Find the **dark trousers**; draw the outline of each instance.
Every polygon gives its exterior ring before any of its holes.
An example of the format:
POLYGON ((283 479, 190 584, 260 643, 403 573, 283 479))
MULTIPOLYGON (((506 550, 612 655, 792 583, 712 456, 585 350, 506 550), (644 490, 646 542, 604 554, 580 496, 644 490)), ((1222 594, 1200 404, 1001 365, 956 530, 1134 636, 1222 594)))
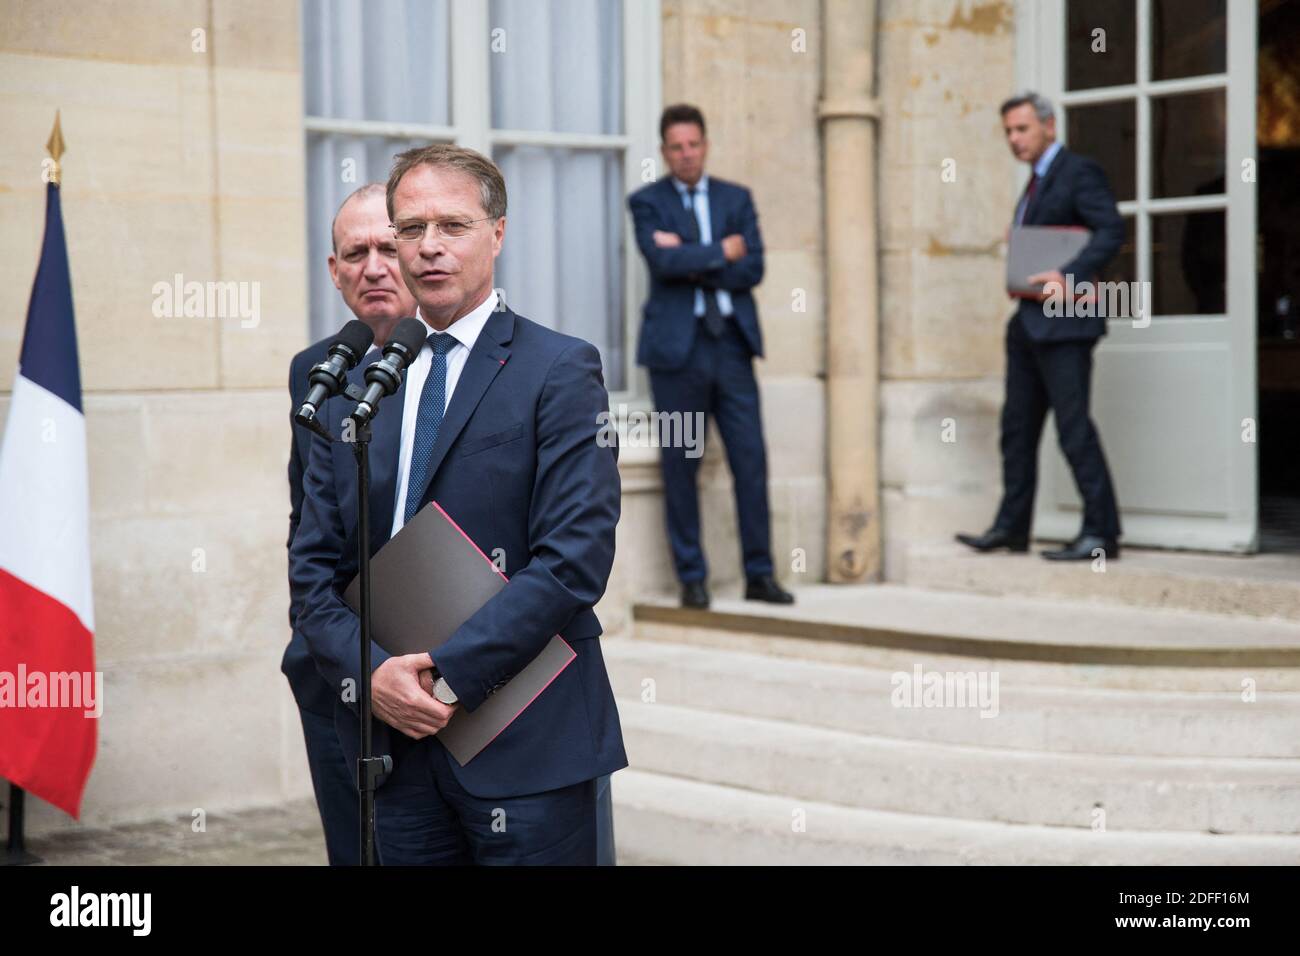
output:
MULTIPOLYGON (((331 866, 359 866, 359 795, 355 785, 355 762, 344 753, 332 718, 300 708, 310 772, 324 832, 328 859, 331 866)), ((610 775, 603 775, 596 780, 598 865, 615 866, 616 860, 610 775)))
POLYGON ((355 771, 346 759, 336 731, 333 716, 323 716, 299 707, 303 727, 310 773, 324 832, 328 861, 331 866, 359 866, 359 795, 355 783, 355 771))
POLYGON ((994 525, 1016 535, 1029 535, 1037 477, 1038 446, 1048 408, 1053 412, 1061 448, 1071 468, 1084 508, 1082 534, 1118 538, 1121 532, 1115 493, 1097 431, 1089 415, 1092 354, 1097 340, 1036 343, 1029 338, 1018 316, 1013 315, 1006 329, 1006 393, 1001 419, 1001 446, 1004 494, 994 525))
MULTIPOLYGON (((772 575, 766 453, 762 429, 758 386, 753 371, 752 352, 733 318, 727 318, 723 334, 716 339, 700 327, 686 366, 673 370, 650 369, 650 382, 657 412, 703 413, 716 421, 733 478, 745 576, 772 575)), ((702 457, 688 457, 686 447, 661 447, 660 458, 665 498, 667 530, 677 576, 683 583, 706 579, 708 570, 701 544, 697 475, 702 457)), ((691 453, 702 453, 704 435, 697 436, 701 444, 691 453)))
POLYGON ((434 737, 415 741, 398 733, 392 736, 394 771, 376 793, 376 823, 378 854, 382 865, 597 865, 596 779, 549 791, 516 797, 487 799, 475 797, 459 785, 450 766, 451 757, 434 737))
POLYGON ((614 840, 614 827, 612 805, 611 775, 607 774, 597 778, 597 843, 598 857, 597 862, 599 866, 616 866, 616 850, 614 840))

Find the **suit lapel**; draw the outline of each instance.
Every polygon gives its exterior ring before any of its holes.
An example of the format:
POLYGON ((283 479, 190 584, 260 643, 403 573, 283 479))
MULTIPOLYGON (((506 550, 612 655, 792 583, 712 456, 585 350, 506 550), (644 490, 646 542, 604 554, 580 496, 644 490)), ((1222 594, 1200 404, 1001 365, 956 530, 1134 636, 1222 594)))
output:
POLYGON ((510 350, 504 346, 512 340, 515 314, 507 308, 491 315, 467 358, 438 431, 438 436, 431 453, 428 477, 417 499, 423 504, 429 488, 450 448, 466 425, 486 391, 510 356, 510 350))
POLYGON ((721 199, 721 193, 718 188, 717 181, 711 179, 708 192, 709 206, 709 218, 712 244, 719 245, 723 237, 723 215, 721 199))
POLYGON ((1034 224, 1034 215, 1041 206, 1042 200, 1047 191, 1051 189, 1064 162, 1066 151, 1063 146, 1056 154, 1043 177, 1037 185, 1033 196, 1028 203, 1023 220, 1025 225, 1034 224))

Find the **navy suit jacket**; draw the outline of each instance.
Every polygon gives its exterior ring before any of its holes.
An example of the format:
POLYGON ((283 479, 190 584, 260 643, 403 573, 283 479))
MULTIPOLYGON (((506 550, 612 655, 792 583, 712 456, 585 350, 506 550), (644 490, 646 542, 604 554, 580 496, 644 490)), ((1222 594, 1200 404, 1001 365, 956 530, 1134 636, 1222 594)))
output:
MULTIPOLYGON (((590 343, 547 329, 504 308, 491 314, 467 359, 440 428, 421 505, 435 499, 486 554, 503 548, 508 583, 432 654, 464 710, 473 712, 498 685, 525 667, 557 632, 571 644, 577 657, 508 728, 464 767, 450 760, 459 782, 471 794, 486 799, 538 793, 609 774, 627 765, 618 716, 600 648, 601 626, 592 608, 604 592, 613 561, 620 506, 620 481, 614 449, 598 445, 599 413, 609 411, 599 352, 590 343)), ((302 603, 296 622, 320 671, 336 694, 335 721, 346 749, 356 753, 360 737, 355 703, 341 702, 346 681, 359 688, 359 619, 339 595, 356 574, 357 484, 352 445, 312 436, 303 487, 302 519, 290 549, 291 584, 302 603)), ((405 381, 400 391, 385 399, 374 423, 371 450, 371 554, 388 540, 393 518, 405 381)), ((321 419, 336 437, 355 402, 336 396, 323 405, 321 419)), ((375 720, 375 753, 389 753, 390 726, 375 720)), ((390 656, 374 644, 372 668, 390 656)), ((349 374, 360 385, 364 362, 349 374)))
MULTIPOLYGON (((291 508, 287 546, 291 546, 300 521, 303 495, 302 484, 311 433, 293 423, 292 419, 310 387, 309 376, 312 367, 327 358, 331 337, 314 343, 295 355, 291 362, 289 375, 291 444, 288 471, 291 508)), ((289 681, 294 697, 300 708, 328 717, 334 714, 335 694, 316 668, 304 638, 296 627, 296 618, 301 605, 300 595, 296 593, 291 580, 289 618, 292 631, 291 639, 282 658, 281 669, 289 681)))
MULTIPOLYGON (((1073 260, 1058 267, 1063 275, 1074 275, 1074 282, 1095 281, 1123 244, 1125 228, 1105 174, 1096 162, 1062 147, 1037 186, 1023 218, 1023 225, 1044 226, 1083 226, 1093 231, 1089 243, 1073 260)), ((1023 298, 1016 309, 1029 337, 1038 342, 1094 340, 1106 333, 1106 318, 1099 316, 1047 316, 1042 303, 1023 298)))
POLYGON ((712 176, 708 178, 708 190, 712 244, 684 241, 679 247, 658 248, 652 239, 655 229, 674 233, 684 238, 698 233, 694 217, 667 176, 634 192, 628 199, 637 243, 650 271, 650 293, 644 305, 637 354, 638 364, 652 369, 677 370, 687 363, 701 320, 695 316, 695 290, 702 285, 706 290, 725 289, 731 294, 736 322, 755 356, 763 356, 763 344, 755 303, 750 290, 762 280, 764 269, 763 248, 757 214, 748 188, 712 176), (743 235, 748 253, 736 262, 726 262, 720 240, 733 233, 743 235))

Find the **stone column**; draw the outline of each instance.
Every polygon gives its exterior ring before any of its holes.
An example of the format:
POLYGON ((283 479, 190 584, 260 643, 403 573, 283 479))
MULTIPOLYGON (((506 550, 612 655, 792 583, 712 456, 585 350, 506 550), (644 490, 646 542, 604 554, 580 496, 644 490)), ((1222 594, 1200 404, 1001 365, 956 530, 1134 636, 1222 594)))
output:
POLYGON ((827 529, 827 575, 831 582, 852 582, 880 576, 881 551, 878 395, 879 391, 875 123, 879 113, 874 94, 876 3, 872 0, 824 0, 822 11, 824 46, 823 96, 818 109, 823 132, 827 286, 826 353, 829 493, 827 529))

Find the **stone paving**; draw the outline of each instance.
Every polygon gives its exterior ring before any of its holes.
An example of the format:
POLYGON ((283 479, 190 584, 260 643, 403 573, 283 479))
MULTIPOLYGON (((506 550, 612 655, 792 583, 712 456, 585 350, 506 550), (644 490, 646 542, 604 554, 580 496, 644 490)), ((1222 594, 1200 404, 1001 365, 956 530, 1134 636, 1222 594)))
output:
MULTIPOLYGON (((70 866, 139 865, 325 865, 327 861, 317 809, 313 800, 300 801, 224 814, 208 813, 205 832, 194 832, 192 818, 188 815, 136 824, 126 824, 104 829, 73 829, 27 839, 28 848, 45 865, 70 866)), ((620 865, 637 865, 639 861, 620 856, 620 865)))
POLYGON ((103 829, 74 829, 28 839, 28 850, 48 865, 81 866, 112 865, 325 865, 327 861, 319 818, 313 800, 300 800, 276 806, 206 816, 205 832, 194 832, 190 815, 103 829))

